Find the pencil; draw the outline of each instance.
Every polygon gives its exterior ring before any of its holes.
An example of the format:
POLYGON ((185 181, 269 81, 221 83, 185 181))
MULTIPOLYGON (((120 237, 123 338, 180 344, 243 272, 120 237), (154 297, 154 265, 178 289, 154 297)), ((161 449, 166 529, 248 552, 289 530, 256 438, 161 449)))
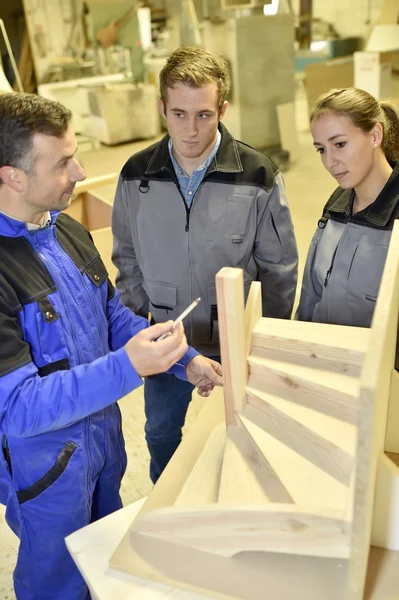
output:
MULTIPOLYGON (((202 298, 197 298, 179 315, 173 323, 171 330, 173 330, 176 326, 179 323, 198 305, 201 299, 202 298)), ((162 335, 158 338, 158 341, 163 339, 167 337, 169 333, 169 332, 162 335)))

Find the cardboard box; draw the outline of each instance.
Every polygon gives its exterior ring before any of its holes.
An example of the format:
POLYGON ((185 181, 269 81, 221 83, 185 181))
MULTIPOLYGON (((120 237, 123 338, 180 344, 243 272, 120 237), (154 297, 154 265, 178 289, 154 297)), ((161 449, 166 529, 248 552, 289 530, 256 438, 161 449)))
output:
POLYGON ((391 62, 386 62, 390 53, 370 52, 367 51, 363 52, 354 52, 354 86, 370 93, 378 100, 384 97, 389 97, 391 94, 391 88, 392 66, 391 62))
POLYGON ((305 85, 308 97, 309 111, 319 96, 335 88, 344 88, 353 86, 354 78, 354 64, 352 56, 325 61, 307 66, 305 69, 305 85))
POLYGON ((94 242, 107 269, 111 281, 114 283, 117 271, 111 260, 113 240, 111 225, 112 215, 112 203, 101 197, 89 192, 85 192, 80 194, 72 201, 70 207, 64 212, 75 219, 90 231, 94 242))

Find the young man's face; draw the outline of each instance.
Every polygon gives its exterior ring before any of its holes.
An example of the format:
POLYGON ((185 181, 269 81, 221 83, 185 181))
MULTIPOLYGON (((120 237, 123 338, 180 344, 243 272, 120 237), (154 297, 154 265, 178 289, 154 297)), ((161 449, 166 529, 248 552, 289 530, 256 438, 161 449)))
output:
POLYGON ((174 153, 178 161, 182 158, 183 168, 185 160, 200 166, 210 153, 216 140, 218 122, 223 116, 227 108, 227 101, 219 111, 217 83, 215 82, 200 88, 194 88, 179 82, 172 88, 168 88, 166 106, 160 98, 159 103, 159 108, 162 115, 166 120, 169 134, 172 140, 174 153))
POLYGON ((32 175, 27 175, 26 187, 24 195, 24 200, 29 210, 40 212, 55 210, 64 210, 69 206, 76 182, 85 179, 84 171, 74 156, 77 148, 73 130, 71 125, 61 138, 49 135, 35 134, 33 139, 34 171, 32 175))

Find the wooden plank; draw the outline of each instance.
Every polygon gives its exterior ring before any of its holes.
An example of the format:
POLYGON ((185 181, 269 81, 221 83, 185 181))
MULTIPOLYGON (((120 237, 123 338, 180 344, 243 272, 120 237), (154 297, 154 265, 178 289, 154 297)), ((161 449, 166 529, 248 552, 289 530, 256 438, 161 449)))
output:
POLYGON ((371 536, 371 544, 375 546, 382 547, 391 550, 399 550, 399 468, 389 456, 381 454, 378 459, 373 517, 371 536))
POLYGON ((262 317, 262 306, 261 283, 255 281, 252 282, 245 307, 244 320, 245 340, 246 356, 250 355, 252 340, 252 331, 262 317))
MULTIPOLYGON (((223 392, 222 388, 215 388, 210 398, 206 400, 205 404, 192 425, 188 433, 183 439, 172 459, 168 464, 136 517, 136 519, 147 512, 157 508, 173 505, 180 493, 188 476, 192 470, 212 431, 220 423, 224 423, 225 416, 223 392)), ((110 564, 113 568, 144 577, 151 577, 151 567, 140 559, 131 546, 128 529, 125 534, 112 556, 110 564)))
POLYGON ((365 328, 351 327, 296 321, 291 321, 268 318, 262 318, 253 330, 253 354, 267 350, 307 357, 313 359, 315 368, 318 362, 322 362, 322 368, 326 368, 325 363, 330 364, 332 368, 335 362, 343 372, 351 367, 355 367, 357 371, 362 366, 370 334, 369 330, 365 328))
POLYGON ((328 372, 300 365, 256 357, 252 355, 248 358, 249 370, 248 388, 261 390, 266 389, 271 393, 339 419, 352 423, 356 421, 358 404, 359 380, 344 374, 328 372))
POLYGON ((239 426, 228 425, 228 428, 219 489, 218 503, 222 505, 244 505, 249 503, 262 505, 270 501, 265 491, 259 483, 247 461, 243 456, 237 445, 233 440, 229 430, 232 428, 239 430, 239 426))
POLYGON ((226 417, 227 424, 236 424, 235 410, 243 410, 246 402, 247 367, 245 349, 243 270, 226 267, 217 272, 216 279, 219 331, 223 376, 226 417))
POLYGON ((218 499, 220 477, 226 439, 226 425, 222 422, 213 429, 207 441, 192 470, 188 476, 182 489, 175 502, 175 506, 186 506, 216 503, 218 499))
POLYGON ((347 496, 347 500, 345 510, 345 519, 349 522, 353 521, 354 504, 355 486, 356 478, 356 474, 355 463, 352 471, 351 478, 349 488, 349 492, 347 496))
POLYGON ((366 356, 362 373, 360 389, 360 406, 358 426, 357 458, 352 539, 352 550, 349 568, 349 600, 361 600, 363 597, 370 542, 373 513, 373 506, 378 458, 384 451, 388 404, 391 377, 395 356, 398 326, 399 298, 399 222, 396 221, 393 230, 373 319, 368 353, 366 356))
POLYGON ((324 414, 316 409, 311 409, 296 403, 295 398, 291 401, 286 400, 267 392, 255 390, 251 388, 247 387, 249 403, 252 403, 251 398, 255 398, 259 401, 263 401, 279 410, 289 417, 306 427, 333 444, 340 448, 353 457, 355 456, 357 432, 356 426, 324 414))
POLYGON ((224 507, 218 506, 183 509, 174 507, 152 511, 136 521, 130 533, 133 545, 139 544, 142 536, 152 538, 156 545, 158 538, 215 554, 232 557, 237 554, 256 551, 284 553, 333 558, 349 558, 349 525, 342 518, 342 513, 324 509, 312 510, 290 504, 275 504, 271 503, 260 507, 224 507))
POLYGON ((348 453, 317 434, 310 429, 264 401, 251 396, 247 405, 242 414, 247 418, 286 445, 343 484, 349 485, 353 461, 353 457, 348 453))
POLYGON ((293 502, 291 497, 245 427, 241 425, 237 426, 229 425, 227 431, 227 440, 223 465, 218 502, 222 504, 263 504, 267 502, 293 502))
POLYGON ((395 369, 392 371, 389 398, 388 411, 385 444, 384 448, 386 452, 399 453, 399 374, 395 369))
POLYGON ((348 487, 334 478, 323 470, 265 431, 256 424, 240 415, 240 419, 259 448, 268 461, 296 505, 324 507, 339 511, 344 514, 348 499, 348 487))
POLYGON ((76 183, 74 192, 77 194, 82 194, 80 193, 86 192, 95 188, 115 183, 116 184, 118 180, 118 173, 109 173, 109 174, 88 178, 82 181, 76 183))

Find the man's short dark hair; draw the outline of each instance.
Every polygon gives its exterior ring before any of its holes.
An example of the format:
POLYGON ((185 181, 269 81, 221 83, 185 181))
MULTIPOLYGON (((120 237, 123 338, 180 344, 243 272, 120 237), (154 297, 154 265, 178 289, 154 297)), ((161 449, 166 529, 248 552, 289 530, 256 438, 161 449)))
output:
POLYGON ((59 103, 44 98, 34 94, 14 93, 2 93, 0 97, 0 166, 12 166, 23 170, 31 175, 34 171, 35 157, 33 151, 33 137, 35 133, 39 133, 60 138, 65 134, 72 119, 72 112, 59 103))

